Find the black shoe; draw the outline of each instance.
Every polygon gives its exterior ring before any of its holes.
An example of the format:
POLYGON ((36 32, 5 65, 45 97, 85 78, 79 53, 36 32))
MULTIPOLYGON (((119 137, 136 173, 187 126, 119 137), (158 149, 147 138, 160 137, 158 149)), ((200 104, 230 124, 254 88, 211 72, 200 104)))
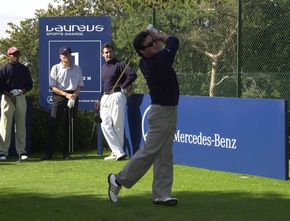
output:
POLYGON ((50 155, 46 154, 42 156, 41 159, 43 161, 52 159, 52 155, 50 155))
POLYGON ((158 198, 153 201, 153 204, 161 205, 170 206, 175 206, 177 204, 177 200, 176 198, 166 197, 161 197, 163 198, 158 198))

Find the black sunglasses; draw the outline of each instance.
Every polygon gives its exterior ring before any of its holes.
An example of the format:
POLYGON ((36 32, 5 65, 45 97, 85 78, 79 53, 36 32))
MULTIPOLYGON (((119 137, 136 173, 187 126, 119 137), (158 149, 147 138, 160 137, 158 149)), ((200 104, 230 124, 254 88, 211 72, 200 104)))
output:
POLYGON ((11 53, 9 54, 15 57, 20 55, 20 52, 13 52, 15 53, 11 53))
POLYGON ((66 56, 66 57, 71 55, 71 53, 69 52, 64 52, 66 53, 62 53, 61 55, 66 56))
POLYGON ((147 48, 152 47, 155 42, 156 44, 156 40, 153 38, 152 37, 152 41, 147 45, 141 48, 140 50, 143 50, 147 48))

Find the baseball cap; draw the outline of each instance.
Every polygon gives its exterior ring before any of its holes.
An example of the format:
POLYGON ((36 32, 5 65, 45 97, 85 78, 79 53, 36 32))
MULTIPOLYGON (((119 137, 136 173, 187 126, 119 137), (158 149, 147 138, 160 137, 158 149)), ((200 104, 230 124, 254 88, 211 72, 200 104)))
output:
POLYGON ((63 47, 62 46, 59 50, 59 54, 72 53, 71 49, 67 46, 63 47))
POLYGON ((13 54, 15 52, 20 52, 20 49, 14 46, 12 47, 10 47, 7 52, 7 55, 13 54))

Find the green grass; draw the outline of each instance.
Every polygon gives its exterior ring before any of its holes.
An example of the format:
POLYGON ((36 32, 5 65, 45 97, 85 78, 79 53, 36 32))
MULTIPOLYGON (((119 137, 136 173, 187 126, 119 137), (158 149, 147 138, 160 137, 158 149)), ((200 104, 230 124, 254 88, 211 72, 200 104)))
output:
POLYGON ((68 220, 72 221, 76 220, 125 221, 158 221, 162 220, 173 221, 252 221, 277 221, 290 220, 290 181, 284 181, 266 178, 208 170, 198 168, 175 165, 174 170, 174 181, 172 197, 178 197, 178 203, 176 207, 166 207, 153 204, 151 192, 152 174, 152 169, 134 186, 130 189, 123 188, 120 193, 118 203, 114 204, 109 201, 107 194, 107 177, 109 173, 117 173, 128 161, 104 161, 102 156, 97 155, 94 150, 85 156, 80 153, 76 153, 71 161, 64 161, 59 153, 53 161, 39 161, 40 154, 32 154, 29 160, 17 163, 17 157, 9 157, 7 161, 0 162, 0 220, 7 221, 14 220, 24 221, 68 220))

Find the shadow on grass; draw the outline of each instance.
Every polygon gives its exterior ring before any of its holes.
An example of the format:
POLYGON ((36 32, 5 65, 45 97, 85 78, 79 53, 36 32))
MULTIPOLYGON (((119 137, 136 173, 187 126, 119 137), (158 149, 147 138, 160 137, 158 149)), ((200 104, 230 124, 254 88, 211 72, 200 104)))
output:
POLYGON ((289 220, 289 215, 290 201, 279 195, 269 194, 257 197, 248 193, 238 192, 225 193, 223 192, 178 192, 174 195, 179 199, 177 206, 171 207, 153 205, 150 192, 143 196, 121 195, 117 203, 111 203, 108 198, 100 195, 74 195, 54 197, 40 194, 19 194, 15 193, 5 194, 2 188, 0 195, 0 203, 1 207, 0 214, 1 220, 17 220, 21 221, 32 220, 52 220, 56 221, 61 220, 68 220, 72 221, 76 220, 125 221, 140 221, 144 220, 157 221, 163 220, 186 221, 249 221, 253 220, 258 221, 271 221, 276 220, 283 221, 289 220))
MULTIPOLYGON (((93 155, 83 154, 78 153, 77 155, 72 154, 70 160, 77 160, 92 159, 101 160, 106 156, 100 155, 93 155)), ((6 165, 4 164, 10 165, 11 162, 15 162, 19 161, 19 159, 17 156, 9 156, 6 161, 4 161, 0 162, 1 165, 6 165)), ((20 162, 24 163, 25 162, 40 162, 41 160, 42 155, 38 154, 38 155, 32 157, 34 158, 29 158, 26 160, 20 160, 20 162)), ((66 161, 62 158, 64 157, 60 154, 55 154, 52 159, 46 160, 49 161, 66 161)))
MULTIPOLYGON (((99 155, 96 153, 92 153, 92 151, 84 152, 78 151, 74 153, 70 154, 71 158, 70 160, 79 160, 90 159, 103 160, 105 157, 110 155, 110 151, 109 153, 107 150, 103 152, 103 155, 99 155)), ((22 162, 28 161, 29 162, 37 162, 41 161, 41 157, 43 156, 43 153, 38 153, 40 152, 36 153, 33 153, 31 154, 32 158, 29 156, 30 157, 26 160, 20 160, 22 162)), ((18 157, 19 156, 13 155, 8 157, 6 161, 0 161, 0 164, 3 165, 6 163, 7 164, 11 164, 9 163, 19 161, 18 157)), ((58 152, 54 154, 52 159, 47 160, 49 161, 64 161, 63 157, 61 153, 58 152)), ((131 157, 126 157, 126 160, 129 160, 130 158, 131 157)))

